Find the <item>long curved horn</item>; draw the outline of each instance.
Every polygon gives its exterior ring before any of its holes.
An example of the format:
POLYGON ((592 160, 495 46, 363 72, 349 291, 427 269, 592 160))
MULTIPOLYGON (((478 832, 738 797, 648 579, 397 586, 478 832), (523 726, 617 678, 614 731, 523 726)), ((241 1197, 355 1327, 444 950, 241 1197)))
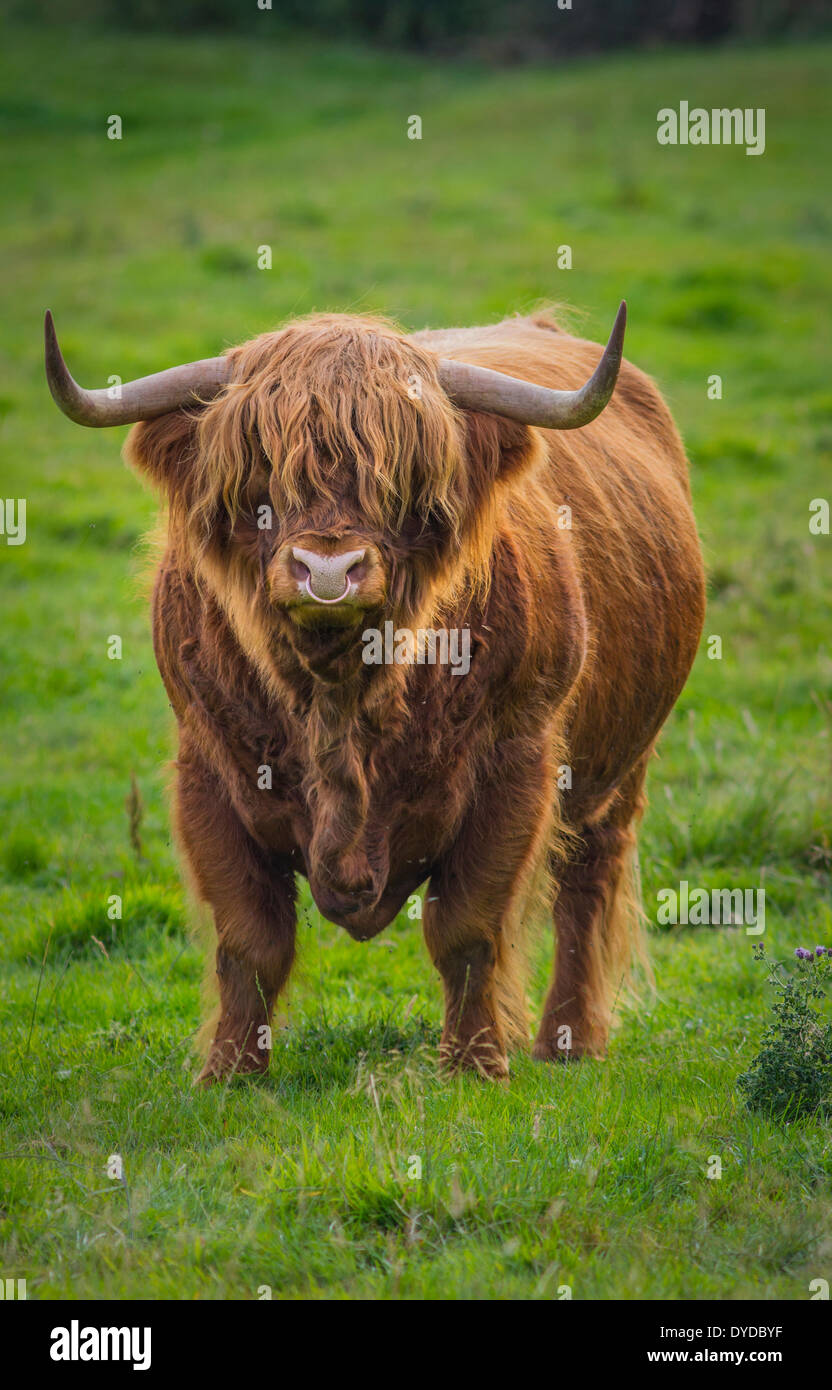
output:
POLYGON ((195 397, 210 398, 217 394, 230 378, 230 363, 226 357, 206 358, 122 384, 118 398, 111 398, 110 389, 84 390, 74 380, 65 363, 59 347, 51 312, 46 311, 44 327, 46 374, 51 393, 59 408, 76 423, 94 427, 111 426, 151 419, 193 402, 195 397))
POLYGON ((574 429, 588 424, 600 414, 610 399, 615 386, 621 361, 626 320, 626 302, 622 300, 609 340, 596 370, 582 387, 573 391, 551 389, 486 368, 446 358, 440 359, 438 373, 440 383, 456 404, 468 409, 498 414, 525 424, 554 429, 574 429))
MULTIPOLYGON (((578 428, 589 423, 603 410, 612 395, 621 361, 626 320, 626 303, 622 301, 607 345, 596 370, 584 386, 574 391, 554 390, 475 365, 444 358, 439 360, 439 381, 451 398, 463 408, 497 413, 526 424, 556 429, 578 428)), ((84 390, 73 379, 60 352, 51 311, 45 315, 45 366, 51 394, 61 410, 75 422, 92 427, 105 427, 151 419, 192 402, 195 397, 214 397, 230 379, 230 365, 226 357, 206 358, 123 384, 118 397, 112 399, 109 389, 84 390)))

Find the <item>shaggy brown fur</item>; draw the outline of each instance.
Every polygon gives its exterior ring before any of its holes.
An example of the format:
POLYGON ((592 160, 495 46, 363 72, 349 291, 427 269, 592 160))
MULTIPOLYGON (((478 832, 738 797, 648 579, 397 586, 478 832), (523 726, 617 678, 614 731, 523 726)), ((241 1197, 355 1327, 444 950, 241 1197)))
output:
POLYGON ((630 865, 647 761, 693 661, 703 621, 703 575, 681 442, 654 384, 625 361, 611 403, 593 424, 573 432, 542 431, 454 408, 437 382, 436 358, 453 356, 556 388, 581 385, 598 363, 599 347, 563 334, 549 318, 514 319, 490 328, 406 335, 379 319, 330 315, 301 320, 232 350, 233 382, 209 405, 135 426, 127 445, 128 461, 157 485, 169 502, 167 538, 152 597, 155 651, 180 730, 175 817, 197 892, 214 910, 220 1008, 202 1078, 268 1066, 263 1027, 291 971, 295 933, 295 874, 305 874, 321 911, 360 941, 378 934, 426 879, 424 933, 445 990, 444 1062, 506 1075, 508 1044, 527 1041, 522 931, 535 885, 546 881, 557 935, 556 968, 533 1051, 546 1060, 604 1052, 613 1001, 640 937, 630 865), (288 544, 373 547, 375 595, 352 627, 306 627, 296 622, 281 596, 279 564, 288 544), (472 662, 464 678, 442 665, 364 665, 361 632, 388 619, 398 628, 471 628, 472 662))

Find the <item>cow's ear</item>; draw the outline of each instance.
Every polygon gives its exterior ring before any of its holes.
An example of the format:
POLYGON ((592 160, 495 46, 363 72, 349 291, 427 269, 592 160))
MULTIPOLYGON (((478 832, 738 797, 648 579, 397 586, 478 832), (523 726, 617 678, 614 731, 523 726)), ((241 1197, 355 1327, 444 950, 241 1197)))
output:
POLYGON ((539 461, 544 447, 540 434, 529 427, 496 415, 476 412, 466 412, 466 445, 468 456, 475 468, 483 471, 488 482, 510 480, 524 470, 532 467, 539 461))
POLYGON ((175 411, 149 421, 140 422, 130 431, 124 447, 124 456, 128 464, 138 472, 147 477, 156 488, 169 496, 186 494, 196 450, 196 431, 198 420, 194 411, 175 411))

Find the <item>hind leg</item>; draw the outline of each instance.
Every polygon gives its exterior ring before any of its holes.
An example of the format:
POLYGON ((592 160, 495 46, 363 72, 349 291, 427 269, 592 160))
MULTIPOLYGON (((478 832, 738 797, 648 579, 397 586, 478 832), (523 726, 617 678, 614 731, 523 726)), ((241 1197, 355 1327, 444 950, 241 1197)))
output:
POLYGON ((640 931, 637 908, 630 895, 630 859, 636 844, 634 825, 645 804, 643 790, 646 759, 631 772, 610 806, 604 808, 596 820, 582 828, 580 846, 559 874, 560 884, 554 907, 556 942, 556 964, 532 1055, 541 1060, 568 1060, 585 1056, 605 1055, 614 999, 626 979, 632 950, 640 931))

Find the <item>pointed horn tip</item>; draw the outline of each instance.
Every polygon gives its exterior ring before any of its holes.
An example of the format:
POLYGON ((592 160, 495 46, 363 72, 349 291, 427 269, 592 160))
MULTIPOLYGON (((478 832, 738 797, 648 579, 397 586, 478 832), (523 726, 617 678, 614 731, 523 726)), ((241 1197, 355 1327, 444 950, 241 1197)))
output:
POLYGON ((51 394, 60 408, 65 409, 68 387, 76 387, 63 359, 58 341, 51 310, 46 310, 44 320, 44 339, 46 374, 51 394))
POLYGON ((53 317, 50 310, 46 310, 44 320, 44 342, 48 376, 61 371, 66 372, 66 368, 58 341, 53 317))
POLYGON ((620 303, 604 354, 606 358, 616 360, 619 364, 623 354, 623 347, 627 322, 627 301, 622 299, 620 303))

